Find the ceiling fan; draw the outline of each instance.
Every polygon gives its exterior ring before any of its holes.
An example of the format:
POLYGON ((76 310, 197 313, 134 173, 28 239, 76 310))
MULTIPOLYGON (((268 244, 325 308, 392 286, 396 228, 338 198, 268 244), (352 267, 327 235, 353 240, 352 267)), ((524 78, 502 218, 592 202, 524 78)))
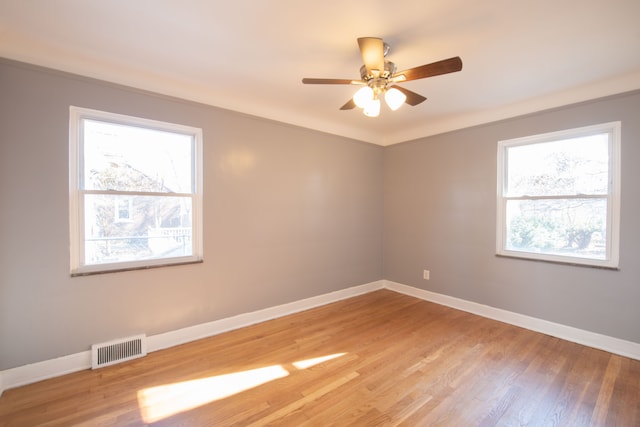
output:
POLYGON ((390 47, 381 38, 371 37, 363 37, 357 39, 364 64, 360 70, 361 80, 314 78, 302 78, 302 84, 344 84, 363 85, 349 101, 342 106, 340 110, 348 110, 357 107, 362 108, 365 115, 372 117, 378 116, 380 112, 380 97, 384 96, 385 101, 392 110, 396 110, 404 103, 414 106, 426 100, 426 97, 397 85, 397 83, 440 75, 460 71, 462 67, 461 57, 454 57, 447 59, 397 72, 395 63, 385 59, 390 47))

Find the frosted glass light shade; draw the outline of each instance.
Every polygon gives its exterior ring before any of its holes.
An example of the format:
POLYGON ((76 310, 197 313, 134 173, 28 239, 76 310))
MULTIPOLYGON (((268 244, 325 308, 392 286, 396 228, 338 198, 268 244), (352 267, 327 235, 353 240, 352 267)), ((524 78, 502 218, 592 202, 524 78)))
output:
POLYGON ((390 108, 395 111, 406 101, 406 95, 399 90, 394 88, 390 88, 392 89, 387 90, 384 96, 385 97, 385 101, 390 108))
POLYGON ((353 99, 354 103, 360 108, 365 108, 366 104, 374 99, 374 95, 373 91, 369 86, 365 86, 361 88, 354 94, 353 99))
POLYGON ((366 116, 371 117, 375 117, 379 116, 380 110, 380 100, 378 99, 371 99, 365 106, 363 111, 366 116))

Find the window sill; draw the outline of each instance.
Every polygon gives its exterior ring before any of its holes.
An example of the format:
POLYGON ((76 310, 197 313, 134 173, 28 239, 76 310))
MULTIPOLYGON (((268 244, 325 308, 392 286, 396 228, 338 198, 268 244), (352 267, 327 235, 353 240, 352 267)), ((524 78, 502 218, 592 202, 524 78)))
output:
POLYGON ((203 259, 195 259, 193 260, 189 260, 173 262, 166 262, 155 264, 151 264, 131 266, 124 266, 120 267, 96 269, 96 266, 91 266, 90 269, 79 269, 72 272, 70 277, 80 277, 94 275, 139 270, 143 270, 166 267, 204 263, 203 259))
POLYGON ((517 259, 518 260, 539 262, 564 265, 568 266, 583 267, 600 269, 616 271, 620 271, 619 266, 613 266, 592 264, 588 263, 574 262, 566 260, 553 260, 549 259, 535 258, 526 255, 522 255, 500 254, 498 253, 494 255, 499 258, 517 259))

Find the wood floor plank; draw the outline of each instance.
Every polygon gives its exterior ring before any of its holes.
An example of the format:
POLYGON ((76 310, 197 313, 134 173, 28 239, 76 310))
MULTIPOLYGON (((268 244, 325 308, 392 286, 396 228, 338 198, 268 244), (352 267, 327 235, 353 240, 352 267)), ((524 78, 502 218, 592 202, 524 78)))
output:
POLYGON ((143 358, 93 371, 80 372, 6 391, 0 399, 0 426, 266 426, 523 426, 640 426, 640 362, 386 290, 382 290, 150 354, 143 358))

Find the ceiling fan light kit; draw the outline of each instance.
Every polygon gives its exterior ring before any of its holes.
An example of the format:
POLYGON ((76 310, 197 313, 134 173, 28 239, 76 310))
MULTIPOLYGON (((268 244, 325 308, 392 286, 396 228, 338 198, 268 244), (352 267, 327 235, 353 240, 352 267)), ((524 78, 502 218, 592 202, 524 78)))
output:
POLYGON ((303 78, 302 83, 307 84, 346 84, 363 85, 348 102, 339 109, 344 110, 352 109, 356 107, 363 109, 363 113, 369 117, 377 117, 380 112, 380 99, 382 95, 390 109, 394 111, 405 103, 414 106, 426 100, 425 97, 395 84, 397 83, 440 75, 460 71, 463 63, 459 57, 455 57, 398 72, 394 63, 385 59, 390 47, 381 38, 369 37, 363 37, 357 39, 364 65, 360 69, 361 80, 312 78, 303 78))
POLYGON ((392 87, 385 92, 385 101, 390 108, 394 111, 401 107, 405 103, 406 99, 406 95, 397 89, 392 87))
POLYGON ((353 100, 357 107, 362 108, 366 106, 368 102, 373 101, 374 97, 374 91, 368 86, 364 86, 357 91, 353 96, 353 100))
POLYGON ((380 111, 380 100, 378 99, 373 99, 369 101, 368 101, 366 105, 364 106, 363 111, 364 115, 370 117, 376 117, 379 115, 380 111))

